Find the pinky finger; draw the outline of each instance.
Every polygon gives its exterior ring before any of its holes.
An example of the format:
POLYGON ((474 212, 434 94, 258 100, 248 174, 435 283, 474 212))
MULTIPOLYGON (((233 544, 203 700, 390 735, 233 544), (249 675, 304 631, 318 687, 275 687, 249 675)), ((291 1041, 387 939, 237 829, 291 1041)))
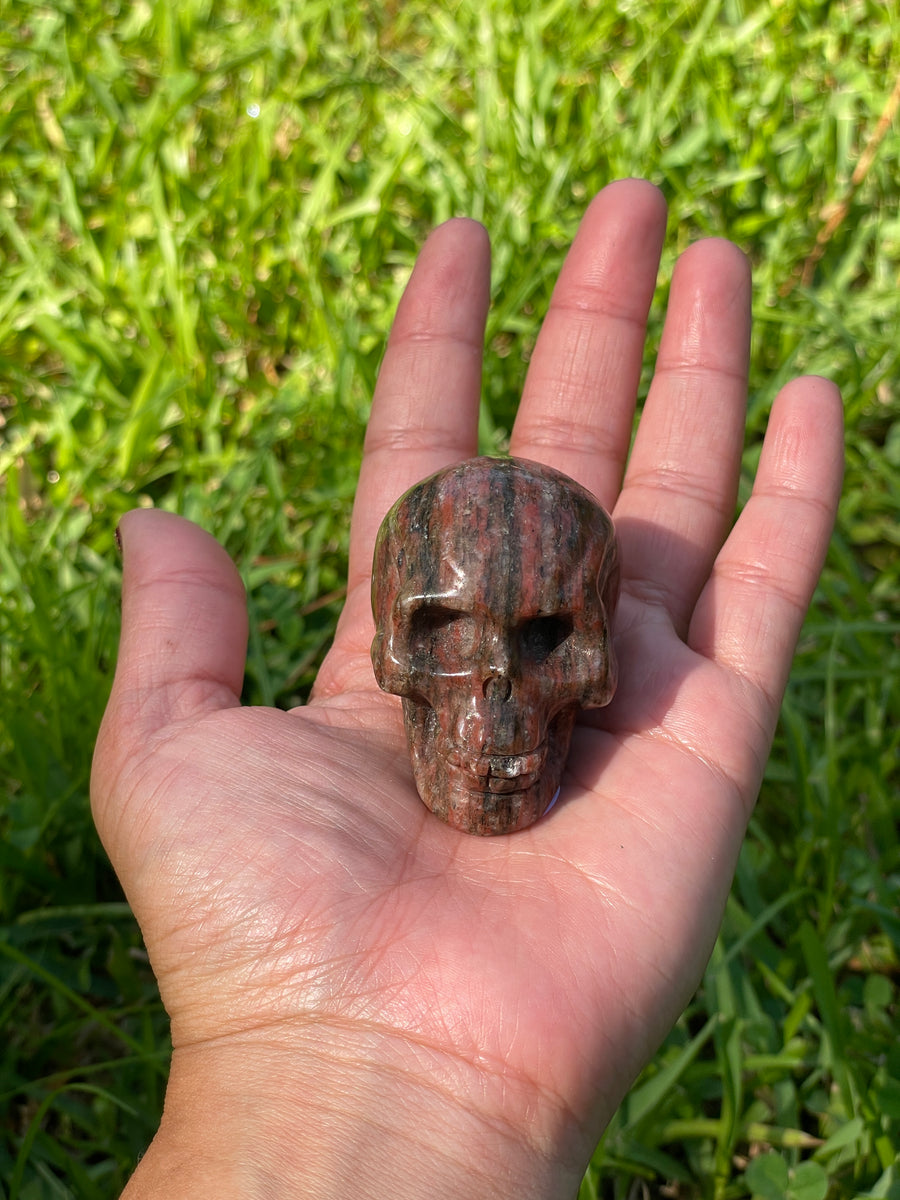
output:
POLYGON ((835 518, 843 473, 843 430, 841 396, 831 382, 814 376, 795 380, 781 391, 774 404, 751 497, 717 558, 710 577, 695 608, 687 640, 693 649, 746 679, 766 698, 772 719, 780 705, 798 636, 824 561, 835 518))

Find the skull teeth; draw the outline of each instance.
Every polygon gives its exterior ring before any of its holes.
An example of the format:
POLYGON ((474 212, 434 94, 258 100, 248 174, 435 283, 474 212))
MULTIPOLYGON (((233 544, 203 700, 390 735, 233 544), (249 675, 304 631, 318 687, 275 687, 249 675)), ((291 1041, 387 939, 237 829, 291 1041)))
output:
POLYGON ((545 748, 541 747, 537 750, 526 754, 506 756, 491 755, 479 761, 478 768, 479 773, 502 779, 517 779, 525 776, 537 774, 542 768, 546 753, 545 748))

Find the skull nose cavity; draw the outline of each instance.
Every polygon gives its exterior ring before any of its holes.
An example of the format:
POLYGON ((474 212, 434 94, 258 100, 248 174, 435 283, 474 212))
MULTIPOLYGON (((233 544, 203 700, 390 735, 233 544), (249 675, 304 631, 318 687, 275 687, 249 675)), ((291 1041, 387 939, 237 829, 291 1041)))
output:
POLYGON ((504 702, 510 699, 512 691, 512 683, 508 676, 500 674, 491 674, 484 682, 482 691, 486 700, 504 702))

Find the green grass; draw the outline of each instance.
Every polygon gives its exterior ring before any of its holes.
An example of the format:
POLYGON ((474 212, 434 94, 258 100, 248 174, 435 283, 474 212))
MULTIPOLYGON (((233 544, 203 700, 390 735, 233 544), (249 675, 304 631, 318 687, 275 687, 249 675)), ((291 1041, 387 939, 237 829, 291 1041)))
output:
POLYGON ((167 1028, 136 928, 91 828, 87 797, 90 752, 115 661, 118 573, 112 531, 124 510, 150 503, 183 512, 217 533, 241 566, 249 589, 252 630, 246 699, 288 706, 304 698, 340 610, 349 511, 367 408, 392 311, 426 231, 457 212, 483 219, 495 245, 482 440, 502 446, 552 282, 588 197, 609 179, 637 173, 660 183, 671 205, 670 233, 652 325, 648 372, 675 253, 700 235, 726 234, 752 256, 756 283, 747 481, 775 390, 800 370, 832 375, 845 391, 849 461, 838 531, 797 659, 773 756, 714 956, 699 993, 608 1129, 583 1186, 582 1197, 900 1197, 900 1048, 897 1043, 900 858, 900 489, 898 128, 890 125, 862 179, 853 179, 900 71, 900 20, 891 4, 810 0, 520 4, 504 0, 444 4, 150 0, 120 6, 109 0, 6 0, 0 22, 0 894, 0 1195, 14 1200, 115 1195, 154 1130, 164 1089, 167 1028), (800 278, 834 203, 849 201, 808 282, 800 278))

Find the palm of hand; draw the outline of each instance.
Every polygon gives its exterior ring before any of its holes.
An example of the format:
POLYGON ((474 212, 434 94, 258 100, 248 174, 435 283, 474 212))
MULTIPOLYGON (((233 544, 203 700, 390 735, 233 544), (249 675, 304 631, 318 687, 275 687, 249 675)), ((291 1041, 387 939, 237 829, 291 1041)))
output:
MULTIPOLYGON (((410 1051, 409 1070, 427 1045, 431 1065, 453 1077, 474 1072, 486 1088, 518 1093, 522 1113, 540 1096, 588 1095, 602 1055, 615 1045, 629 1047, 617 1081, 626 1084, 687 999, 682 975, 700 970, 715 931, 734 847, 726 840, 709 879, 710 831, 691 827, 712 789, 721 794, 724 828, 744 819, 739 796, 667 738, 652 709, 627 682, 619 706, 638 722, 634 732, 611 717, 609 733, 582 723, 577 729, 563 798, 551 818, 519 835, 496 839, 466 838, 443 826, 420 803, 411 780, 397 701, 371 691, 290 713, 230 707, 178 726, 136 771, 137 795, 167 793, 164 828, 145 827, 146 854, 132 891, 172 1023, 176 1045, 306 1022, 381 1029, 410 1051), (591 811, 592 838, 584 840, 584 811, 591 811)), ((719 711, 730 706, 726 679, 717 698, 708 663, 678 663, 684 644, 653 625, 636 638, 660 669, 719 711)))
MULTIPOLYGON (((445 293, 446 318, 433 314, 456 256, 445 230, 400 313, 380 383, 354 523, 350 597, 311 706, 291 713, 236 707, 243 666, 242 601, 229 565, 206 535, 161 514, 143 514, 127 529, 124 663, 137 661, 128 632, 130 602, 137 612, 155 582, 182 637, 187 601, 175 593, 188 576, 194 600, 192 667, 167 688, 148 718, 148 676, 167 668, 138 666, 119 680, 97 757, 96 816, 144 929, 177 1045, 241 1037, 265 1028, 301 1038, 311 1022, 342 1037, 379 1040, 396 1070, 436 1072, 459 1101, 516 1124, 542 1110, 547 1127, 574 1115, 593 1127, 608 1115, 695 986, 713 938, 762 770, 797 629, 828 537, 829 509, 805 481, 829 475, 834 495, 838 420, 832 403, 825 431, 805 446, 802 472, 793 432, 809 422, 801 410, 825 402, 796 387, 772 425, 754 499, 722 550, 734 498, 743 414, 746 325, 731 306, 718 325, 690 346, 699 311, 716 326, 715 297, 690 308, 690 275, 673 289, 659 399, 647 412, 615 514, 626 570, 616 628, 620 691, 608 710, 583 715, 574 737, 560 804, 535 827, 507 838, 466 838, 438 823, 416 798, 396 700, 377 691, 368 658, 371 622, 366 574, 377 520, 406 483, 472 450, 474 397, 436 431, 424 451, 422 431, 413 430, 403 448, 410 401, 397 381, 408 352, 432 359, 432 388, 449 370, 477 372, 473 348, 482 313, 461 316, 445 293), (690 399, 700 410, 690 418, 684 398, 674 407, 700 444, 682 446, 672 429, 673 376, 696 380, 690 399), (127 572, 144 584, 128 600, 127 572)), ((608 504, 616 494, 631 412, 624 400, 611 424, 620 430, 607 453, 585 434, 593 403, 587 384, 602 357, 626 360, 620 392, 632 391, 640 361, 622 343, 639 319, 621 311, 611 316, 585 302, 589 266, 655 255, 646 226, 661 236, 659 204, 645 193, 607 191, 560 281, 556 324, 569 322, 566 354, 549 317, 528 381, 533 395, 555 374, 557 395, 573 412, 565 425, 558 405, 554 464, 578 476, 608 504), (605 330, 591 358, 581 328, 586 320, 605 330), (576 429, 597 469, 585 469, 576 429)), ((746 293, 745 271, 731 251, 709 247, 693 259, 708 295, 714 268, 730 296, 746 293)), ((551 417, 525 390, 514 453, 544 458, 551 417)), ((649 266, 637 271, 633 308, 647 310, 649 266)), ((472 230, 455 230, 476 257, 472 230)), ((472 276, 458 282, 459 294, 472 295, 472 276)))

